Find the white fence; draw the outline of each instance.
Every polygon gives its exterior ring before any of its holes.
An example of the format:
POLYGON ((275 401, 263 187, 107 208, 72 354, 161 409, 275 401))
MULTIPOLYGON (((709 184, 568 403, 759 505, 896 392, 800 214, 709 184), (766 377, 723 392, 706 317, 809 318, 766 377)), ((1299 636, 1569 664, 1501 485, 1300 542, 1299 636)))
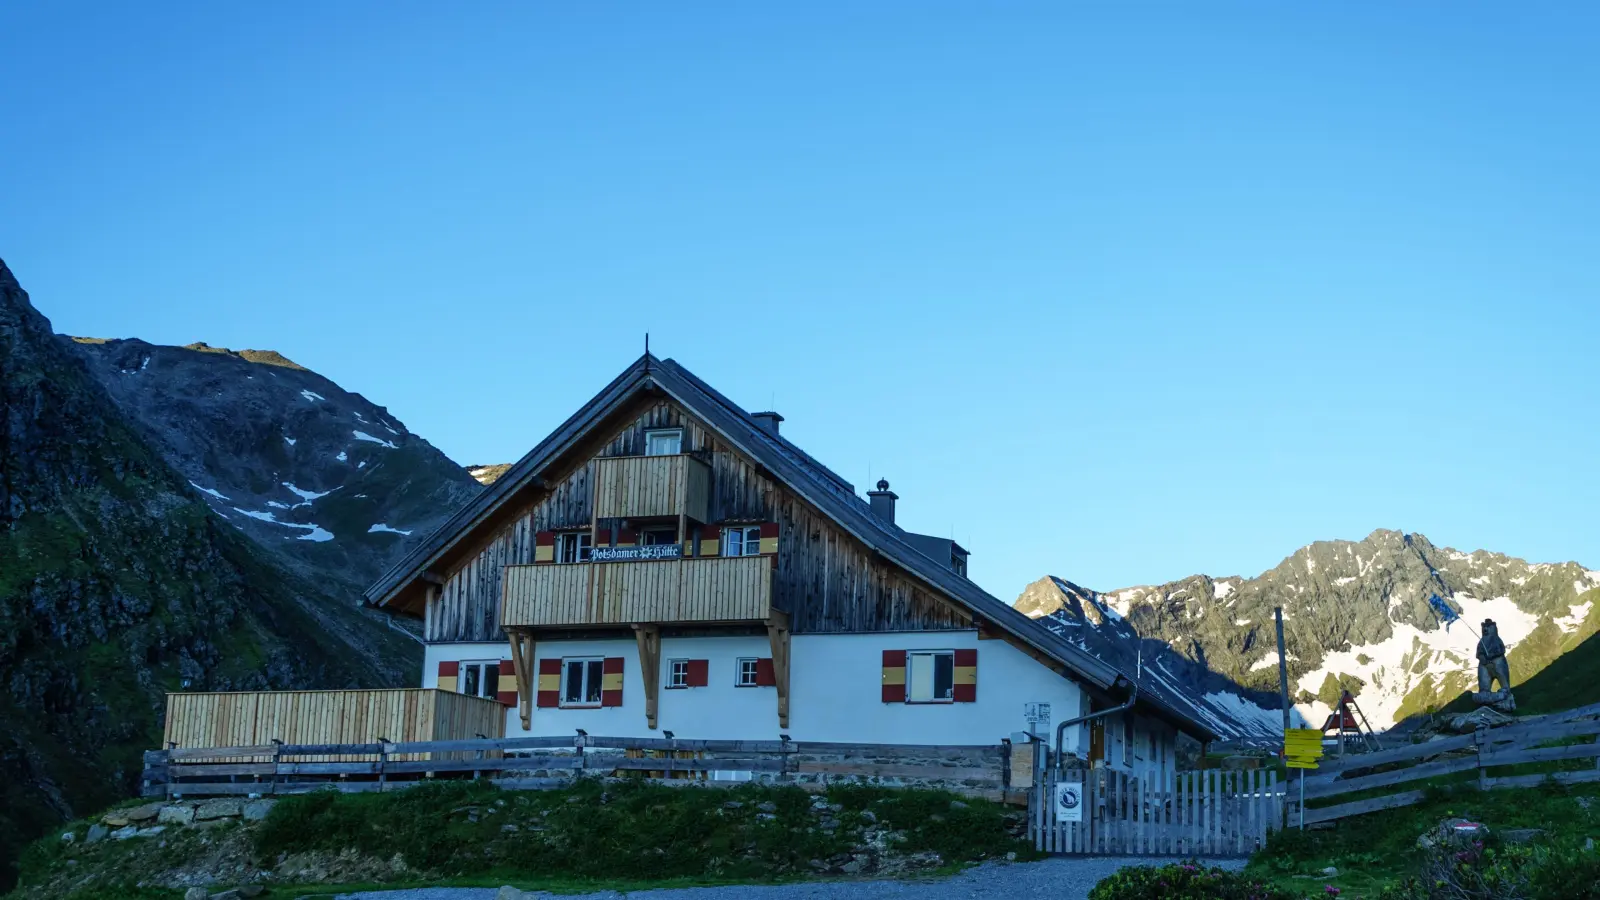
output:
POLYGON ((1147 855, 1245 855, 1263 845, 1268 832, 1281 826, 1285 790, 1275 771, 1246 770, 1149 773, 1138 775, 1099 768, 1041 772, 1029 797, 1030 834, 1038 851, 1067 854, 1147 855))

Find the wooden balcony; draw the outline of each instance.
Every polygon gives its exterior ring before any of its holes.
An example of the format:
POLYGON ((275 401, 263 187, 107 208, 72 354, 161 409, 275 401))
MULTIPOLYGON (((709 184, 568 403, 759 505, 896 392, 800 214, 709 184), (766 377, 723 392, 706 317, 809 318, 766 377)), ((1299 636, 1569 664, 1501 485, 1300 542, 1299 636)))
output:
POLYGON ((711 475, 709 466, 697 458, 684 454, 659 456, 608 457, 596 459, 594 515, 598 518, 638 518, 682 515, 699 522, 706 522, 710 498, 711 475))
POLYGON ((771 556, 750 556, 631 562, 507 566, 504 570, 501 625, 508 628, 722 622, 760 622, 770 618, 773 583, 771 556))

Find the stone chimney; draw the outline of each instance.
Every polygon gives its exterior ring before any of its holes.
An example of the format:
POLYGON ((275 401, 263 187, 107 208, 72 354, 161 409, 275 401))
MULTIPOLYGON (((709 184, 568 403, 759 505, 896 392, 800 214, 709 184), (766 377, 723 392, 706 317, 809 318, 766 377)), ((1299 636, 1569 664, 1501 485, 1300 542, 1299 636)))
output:
POLYGON ((751 416, 763 430, 774 436, 778 436, 780 432, 780 424, 785 418, 775 411, 752 412, 751 416))
POLYGON ((889 524, 894 524, 897 494, 889 490, 889 482, 881 478, 877 483, 876 490, 868 492, 870 508, 872 513, 889 524))

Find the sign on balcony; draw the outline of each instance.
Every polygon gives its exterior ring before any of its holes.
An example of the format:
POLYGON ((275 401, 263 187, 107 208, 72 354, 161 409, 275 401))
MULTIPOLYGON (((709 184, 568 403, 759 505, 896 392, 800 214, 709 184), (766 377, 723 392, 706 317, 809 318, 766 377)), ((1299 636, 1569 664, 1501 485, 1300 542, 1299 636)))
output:
POLYGON ((593 549, 591 559, 596 562, 654 560, 679 559, 682 555, 682 547, 680 543, 626 547, 597 547, 593 549))

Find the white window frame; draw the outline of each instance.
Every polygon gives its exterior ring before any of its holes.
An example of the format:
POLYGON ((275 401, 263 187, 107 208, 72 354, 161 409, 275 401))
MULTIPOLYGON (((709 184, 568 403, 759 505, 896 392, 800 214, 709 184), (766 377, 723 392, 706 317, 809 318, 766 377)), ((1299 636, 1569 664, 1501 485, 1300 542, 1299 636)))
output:
POLYGON ((728 526, 721 529, 721 556, 751 556, 760 555, 760 525, 742 525, 740 526, 728 526), (736 541, 740 552, 733 552, 736 541))
POLYGON ((577 709, 600 708, 603 703, 604 657, 583 656, 581 657, 562 657, 562 663, 559 707, 564 708, 577 709), (583 663, 583 682, 580 687, 580 696, 589 696, 588 681, 591 671, 599 679, 594 701, 568 701, 569 673, 572 663, 583 663))
POLYGON ((457 688, 458 692, 472 696, 495 699, 498 692, 498 680, 500 660, 483 660, 463 660, 458 663, 458 675, 457 688), (479 693, 469 694, 466 689, 467 683, 467 673, 469 669, 477 671, 479 675, 479 693))
POLYGON ((954 650, 919 650, 907 652, 906 673, 906 702, 912 704, 932 704, 953 703, 954 671, 954 650), (936 659, 941 657, 949 658, 951 681, 949 693, 943 697, 936 696, 938 667, 936 659), (924 664, 934 667, 928 676, 929 688, 929 696, 925 698, 916 697, 917 668, 915 663, 919 660, 925 660, 924 664))
POLYGON ((665 689, 684 689, 689 687, 687 680, 689 659, 668 659, 667 664, 667 677, 665 689))
POLYGON ((736 659, 735 676, 735 687, 759 687, 759 658, 753 657, 741 657, 736 659), (748 670, 748 680, 745 679, 748 670))
POLYGON ((644 434, 644 455, 651 456, 680 455, 683 451, 684 430, 680 428, 660 428, 658 429, 647 429, 644 434), (676 449, 670 454, 652 452, 652 439, 658 437, 664 437, 670 435, 676 439, 676 449))
POLYGON ((593 534, 588 531, 557 532, 555 560, 558 564, 569 564, 579 562, 588 562, 592 553, 592 546, 593 534), (575 547, 574 559, 568 559, 567 551, 569 544, 575 547))

